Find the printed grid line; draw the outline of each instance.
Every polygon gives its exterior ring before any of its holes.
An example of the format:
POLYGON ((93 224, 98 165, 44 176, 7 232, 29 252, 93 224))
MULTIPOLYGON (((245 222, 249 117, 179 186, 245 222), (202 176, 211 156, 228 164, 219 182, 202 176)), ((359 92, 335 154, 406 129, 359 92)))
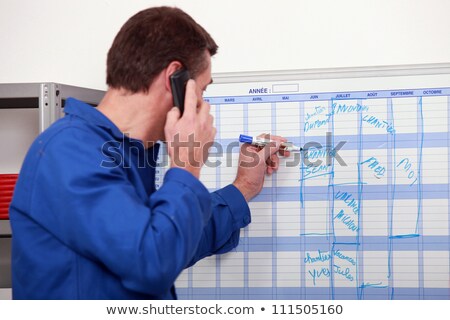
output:
MULTIPOLYGON (((276 299, 277 293, 277 259, 276 255, 277 249, 277 227, 276 229, 277 221, 277 195, 276 191, 277 185, 277 181, 274 175, 271 176, 272 184, 272 240, 273 250, 272 259, 271 264, 272 262, 272 299, 276 299)), ((277 132, 277 124, 276 103, 271 103, 271 132, 277 132)))
MULTIPOLYGON (((306 232, 305 225, 305 208, 303 204, 303 199, 301 196, 304 192, 304 181, 303 170, 299 170, 301 171, 300 180, 300 186, 299 190, 300 200, 300 227, 299 225, 300 235, 299 239, 300 243, 300 262, 299 260, 300 268, 300 283, 301 291, 300 298, 304 300, 307 298, 306 292, 306 270, 305 265, 303 262, 305 258, 305 248, 303 239, 306 232)), ((305 119, 304 112, 299 112, 299 120, 300 128, 304 127, 305 119)), ((299 145, 302 146, 306 143, 304 135, 300 135, 299 145)), ((304 109, 304 103, 302 100, 299 104, 300 111, 304 109)), ((300 152, 301 163, 304 163, 304 154, 300 152)))
MULTIPOLYGON (((334 216, 335 187, 334 183, 335 163, 335 159, 336 158, 332 157, 330 167, 331 165, 331 170, 329 175, 328 194, 329 203, 328 204, 330 208, 330 214, 326 216, 328 220, 326 222, 327 227, 326 229, 327 233, 328 245, 332 251, 334 250, 336 241, 336 237, 333 220, 334 216), (330 229, 333 237, 329 237, 330 229)), ((334 284, 335 280, 335 273, 331 271, 334 269, 334 255, 331 255, 331 259, 329 261, 329 265, 328 269, 330 274, 329 286, 331 299, 335 299, 335 288, 334 284)), ((329 125, 328 129, 331 134, 331 141, 329 146, 328 144, 328 140, 326 146, 327 150, 333 148, 334 144, 334 113, 330 118, 329 125)), ((328 102, 328 111, 330 114, 332 113, 333 99, 328 102)))
MULTIPOLYGON (((387 166, 390 167, 390 173, 388 187, 390 190, 388 198, 388 227, 389 231, 388 236, 389 241, 388 256, 388 277, 389 299, 392 300, 394 296, 394 288, 393 265, 393 209, 395 197, 396 183, 396 170, 395 168, 396 158, 395 154, 396 150, 396 135, 388 135, 390 144, 388 144, 388 157, 387 166)), ((390 97, 387 101, 388 112, 387 114, 388 122, 392 123, 394 127, 395 125, 394 115, 393 108, 392 100, 390 97)))
MULTIPOLYGON (((450 157, 450 96, 448 96, 447 99, 447 151, 450 157)), ((448 171, 447 175, 448 179, 448 187, 449 185, 448 192, 448 198, 447 196, 448 202, 448 215, 447 213, 448 219, 448 230, 449 230, 447 243, 450 243, 450 164, 448 167, 448 171)), ((450 278, 449 280, 447 293, 447 297, 450 297, 450 278)), ((450 253, 449 255, 448 266, 450 266, 450 253)))
MULTIPOLYGON (((216 282, 215 286, 216 286, 215 298, 218 299, 221 295, 221 268, 220 257, 218 254, 215 258, 216 264, 216 282)), ((215 108, 215 118, 216 136, 221 137, 222 130, 220 113, 220 105, 216 105, 215 108)), ((221 183, 221 168, 219 165, 216 169, 216 181, 215 185, 216 189, 220 189, 221 183)))
POLYGON ((419 293, 419 299, 424 300, 424 265, 422 236, 423 232, 422 223, 422 213, 423 215, 422 206, 422 161, 423 139, 424 124, 423 120, 423 110, 422 97, 417 97, 417 133, 418 137, 417 139, 419 143, 417 150, 418 155, 418 167, 417 171, 418 185, 417 191, 418 209, 416 228, 415 233, 419 235, 417 248, 418 252, 418 260, 419 269, 418 267, 419 293))
MULTIPOLYGON (((357 183, 358 189, 358 219, 357 244, 357 254, 356 258, 357 263, 356 270, 356 280, 357 288, 359 288, 361 283, 364 283, 364 254, 363 256, 364 251, 360 250, 360 243, 362 246, 364 242, 363 227, 363 203, 362 199, 363 193, 363 184, 362 175, 364 170, 361 164, 363 162, 362 153, 363 139, 362 128, 363 124, 362 117, 362 111, 358 111, 357 120, 357 125, 358 131, 357 135, 358 151, 358 162, 357 160, 358 179, 357 183)), ((364 288, 358 291, 357 296, 359 300, 364 297, 364 288)), ((360 98, 357 102, 358 104, 363 105, 363 102, 360 98)))
MULTIPOLYGON (((242 239, 241 240, 243 241, 242 245, 244 249, 244 298, 246 299, 250 299, 249 290, 249 265, 248 260, 249 260, 248 237, 248 228, 247 226, 244 230, 244 235, 242 239)), ((243 107, 243 120, 244 118, 243 126, 243 130, 244 134, 248 135, 248 104, 244 104, 243 107)))

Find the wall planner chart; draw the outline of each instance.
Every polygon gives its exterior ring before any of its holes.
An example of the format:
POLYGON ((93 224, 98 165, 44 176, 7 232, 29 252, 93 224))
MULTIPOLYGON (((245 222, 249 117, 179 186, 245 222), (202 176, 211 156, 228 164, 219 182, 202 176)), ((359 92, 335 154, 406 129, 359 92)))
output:
MULTIPOLYGON (((240 245, 233 251, 223 255, 206 258, 181 274, 176 283, 180 299, 450 299, 450 64, 295 71, 243 74, 218 74, 205 94, 205 99, 211 104, 217 130, 216 145, 212 147, 209 160, 202 172, 201 180, 212 191, 230 184, 235 177, 239 146, 237 142, 240 134, 255 135, 266 133, 284 136, 294 144, 304 146, 303 151, 282 159, 279 171, 266 179, 262 192, 250 202, 253 222, 241 232, 240 245)), ((163 165, 157 172, 162 176, 165 172, 163 165)))

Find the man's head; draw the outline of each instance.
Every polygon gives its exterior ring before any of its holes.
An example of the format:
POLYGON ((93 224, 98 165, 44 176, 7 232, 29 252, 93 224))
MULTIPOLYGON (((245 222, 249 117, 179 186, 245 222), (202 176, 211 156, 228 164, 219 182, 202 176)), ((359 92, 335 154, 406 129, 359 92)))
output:
POLYGON ((117 35, 109 51, 107 61, 107 84, 113 89, 124 89, 132 93, 147 92, 155 77, 174 61, 178 61, 189 70, 191 77, 195 78, 209 67, 209 55, 213 56, 217 51, 218 47, 210 35, 188 15, 178 8, 162 7, 157 7, 144 10, 131 17, 123 26, 117 35))

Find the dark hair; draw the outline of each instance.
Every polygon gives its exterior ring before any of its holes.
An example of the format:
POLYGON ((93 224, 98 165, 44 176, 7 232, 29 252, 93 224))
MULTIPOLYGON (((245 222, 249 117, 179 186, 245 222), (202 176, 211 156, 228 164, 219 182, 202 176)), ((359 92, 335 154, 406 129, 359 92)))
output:
POLYGON ((155 7, 138 12, 125 23, 115 38, 107 56, 107 84, 112 88, 122 88, 134 93, 147 91, 156 76, 173 61, 180 61, 189 71, 192 78, 207 68, 206 49, 212 57, 217 52, 218 46, 206 30, 199 25, 187 14, 178 8, 164 7, 155 7))

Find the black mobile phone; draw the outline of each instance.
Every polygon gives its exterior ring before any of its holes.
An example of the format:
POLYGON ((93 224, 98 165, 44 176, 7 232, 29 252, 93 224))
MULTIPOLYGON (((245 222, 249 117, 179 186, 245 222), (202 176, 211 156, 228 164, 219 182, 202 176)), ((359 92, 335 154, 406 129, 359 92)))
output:
POLYGON ((185 68, 175 71, 170 77, 171 85, 173 100, 173 105, 179 107, 181 116, 183 115, 186 86, 187 82, 190 78, 189 72, 185 68))

